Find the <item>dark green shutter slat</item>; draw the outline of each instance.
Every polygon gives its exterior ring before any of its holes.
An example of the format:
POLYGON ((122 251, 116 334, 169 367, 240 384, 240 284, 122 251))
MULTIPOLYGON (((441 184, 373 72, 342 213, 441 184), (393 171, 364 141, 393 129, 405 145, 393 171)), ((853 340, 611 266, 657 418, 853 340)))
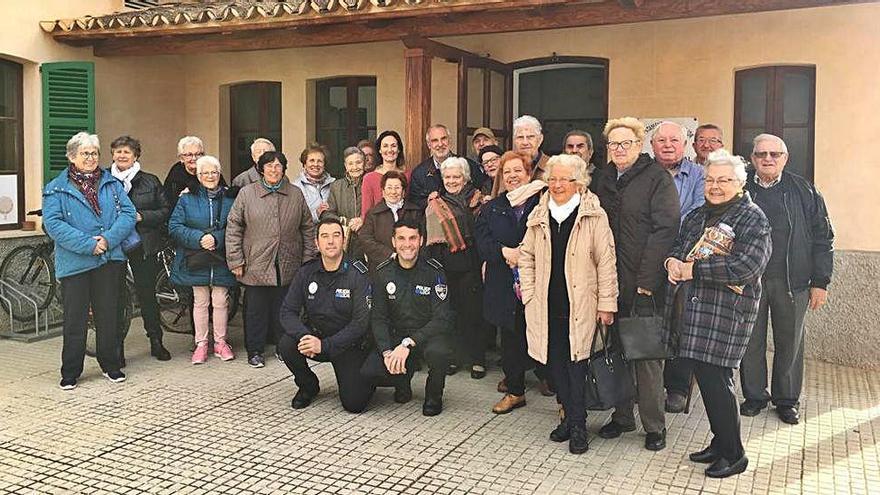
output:
POLYGON ((41 64, 43 113, 43 131, 44 183, 48 182, 67 167, 66 144, 70 137, 79 132, 85 131, 91 133, 95 133, 95 113, 94 64, 90 62, 59 62, 41 64))

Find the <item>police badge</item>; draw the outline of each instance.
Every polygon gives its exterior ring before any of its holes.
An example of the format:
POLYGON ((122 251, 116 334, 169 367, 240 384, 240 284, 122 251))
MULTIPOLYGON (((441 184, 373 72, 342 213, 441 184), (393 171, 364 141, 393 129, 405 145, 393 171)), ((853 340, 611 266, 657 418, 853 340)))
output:
POLYGON ((435 285, 434 290, 436 294, 440 300, 445 300, 447 296, 447 285, 443 284, 439 284, 435 285))

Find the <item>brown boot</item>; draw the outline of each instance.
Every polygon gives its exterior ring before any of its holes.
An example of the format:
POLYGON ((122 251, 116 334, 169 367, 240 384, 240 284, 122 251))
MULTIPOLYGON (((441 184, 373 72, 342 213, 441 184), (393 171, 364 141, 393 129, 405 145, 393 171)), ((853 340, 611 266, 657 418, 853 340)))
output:
POLYGON ((517 408, 522 407, 526 405, 526 400, 524 395, 520 396, 516 396, 511 394, 505 394, 503 398, 493 407, 492 412, 496 414, 506 414, 517 408))

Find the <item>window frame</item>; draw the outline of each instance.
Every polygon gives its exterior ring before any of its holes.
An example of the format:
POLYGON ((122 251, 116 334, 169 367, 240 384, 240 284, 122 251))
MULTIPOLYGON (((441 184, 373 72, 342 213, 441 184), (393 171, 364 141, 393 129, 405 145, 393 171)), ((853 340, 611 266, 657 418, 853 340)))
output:
MULTIPOLYGON (((314 126, 315 140, 324 131, 332 129, 321 126, 320 102, 322 101, 321 93, 323 89, 335 86, 346 86, 346 108, 347 114, 346 139, 350 146, 354 146, 362 138, 357 137, 356 112, 358 107, 358 88, 371 86, 378 89, 376 76, 341 76, 315 80, 314 126)), ((333 150, 329 149, 329 143, 319 143, 327 147, 331 156, 325 157, 325 168, 329 174, 331 169, 341 168, 342 175, 344 175, 344 165, 342 165, 342 153, 344 149, 337 150, 339 156, 333 156, 333 150)), ((371 130, 378 135, 378 125, 368 125, 366 127, 368 137, 371 130)), ((377 121, 378 123, 378 96, 376 100, 377 121)))
POLYGON ((16 217, 18 222, 6 224, 0 224, 0 230, 20 230, 25 219, 24 203, 25 187, 24 152, 23 142, 24 138, 24 130, 23 65, 7 59, 0 58, 0 66, 5 66, 12 70, 16 82, 13 106, 16 113, 16 118, 0 116, 0 120, 10 120, 18 123, 17 130, 15 155, 16 159, 15 173, 4 173, 0 175, 16 175, 17 189, 17 212, 16 217))
POLYGON ((277 141, 272 140, 277 150, 282 150, 283 130, 283 89, 281 81, 245 81, 229 85, 229 137, 230 161, 229 165, 230 175, 228 179, 229 183, 239 174, 250 169, 253 165, 249 157, 247 166, 239 169, 235 147, 238 128, 236 126, 236 117, 235 92, 246 86, 257 86, 260 102, 259 121, 257 134, 261 137, 268 138, 270 125, 268 121, 269 109, 269 88, 278 87, 279 97, 279 133, 277 141))

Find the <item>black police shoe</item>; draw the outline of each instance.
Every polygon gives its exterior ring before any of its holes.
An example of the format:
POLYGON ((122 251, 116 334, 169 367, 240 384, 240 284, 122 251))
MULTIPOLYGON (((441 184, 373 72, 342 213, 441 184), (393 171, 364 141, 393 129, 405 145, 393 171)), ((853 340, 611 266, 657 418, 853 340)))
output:
POLYGON ((405 403, 409 402, 412 398, 412 391, 410 383, 406 382, 407 383, 399 385, 395 388, 394 397, 394 401, 397 403, 405 403))
POLYGON ((700 451, 689 454, 689 458, 692 462, 701 463, 706 463, 710 464, 715 462, 719 457, 718 453, 710 446, 700 451))
POLYGON ((569 450, 571 454, 584 454, 588 449, 588 437, 586 427, 583 425, 572 425, 570 429, 569 450))
POLYGON ((571 430, 569 425, 567 421, 562 421, 549 435, 550 440, 554 442, 563 442, 569 440, 571 436, 571 430))
POLYGON ((291 402, 291 407, 294 409, 303 409, 309 406, 317 395, 318 391, 317 390, 312 393, 301 388, 295 395, 291 402))
POLYGON ((705 471, 706 476, 713 478, 724 478, 739 474, 745 471, 748 465, 748 459, 744 454, 740 459, 732 463, 724 458, 719 458, 709 467, 705 471))
POLYGON ((648 432, 645 441, 645 447, 647 450, 656 451, 662 450, 666 448, 666 430, 665 428, 660 432, 648 432))
POLYGON ((435 416, 441 413, 443 408, 442 403, 442 398, 438 397, 426 397, 425 402, 424 400, 422 411, 424 416, 435 416))

